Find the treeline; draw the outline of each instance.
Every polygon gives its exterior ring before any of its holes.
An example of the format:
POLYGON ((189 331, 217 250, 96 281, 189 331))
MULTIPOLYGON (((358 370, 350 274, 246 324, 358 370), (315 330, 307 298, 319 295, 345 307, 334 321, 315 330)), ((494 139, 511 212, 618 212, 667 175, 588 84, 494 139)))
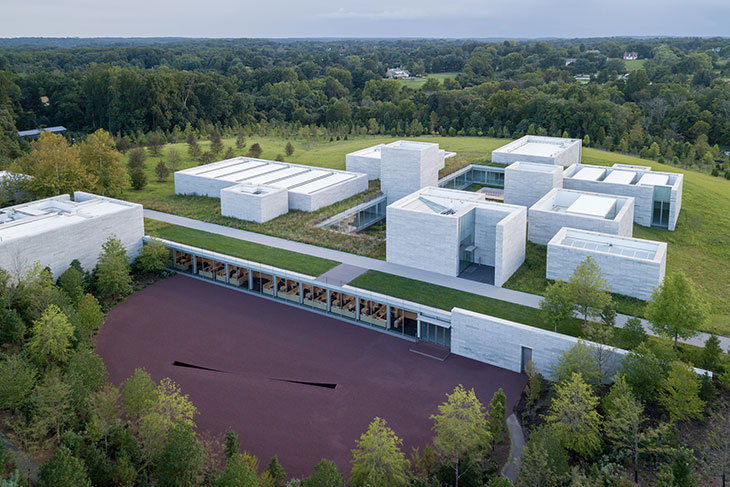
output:
POLYGON ((286 125, 294 129, 313 126, 350 132, 409 135, 425 134, 518 136, 529 133, 585 138, 589 145, 634 152, 650 153, 669 161, 708 164, 714 160, 721 164, 722 154, 716 146, 730 139, 729 41, 714 39, 625 40, 599 40, 576 42, 530 42, 402 41, 280 42, 260 40, 240 41, 183 41, 149 45, 76 47, 72 48, 3 47, 0 51, 0 105, 0 125, 5 140, 0 142, 0 153, 8 160, 22 149, 13 134, 15 130, 62 124, 74 132, 87 133, 102 128, 117 136, 156 132, 165 136, 176 130, 214 125, 219 132, 232 127, 254 127, 261 123, 286 125), (432 78, 416 91, 398 81, 383 79, 386 67, 404 65, 416 74, 452 71, 459 74, 442 82, 432 78), (625 50, 635 50, 647 58, 644 70, 626 72, 621 56, 625 50), (572 78, 577 74, 591 74, 592 82, 582 86, 572 78))

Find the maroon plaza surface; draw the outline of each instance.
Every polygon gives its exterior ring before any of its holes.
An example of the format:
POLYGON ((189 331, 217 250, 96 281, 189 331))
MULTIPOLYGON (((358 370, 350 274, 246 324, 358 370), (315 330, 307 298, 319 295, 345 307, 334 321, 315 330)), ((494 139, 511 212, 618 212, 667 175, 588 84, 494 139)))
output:
POLYGON ((199 430, 219 434, 231 427, 238 433, 243 449, 256 454, 264 465, 276 454, 289 475, 306 476, 323 457, 336 461, 341 471, 349 475, 351 450, 374 416, 383 417, 404 441, 404 452, 428 442, 432 437, 430 416, 458 383, 474 390, 485 405, 500 386, 506 391, 509 411, 513 408, 526 381, 519 374, 451 354, 444 362, 408 351, 413 342, 286 305, 185 276, 175 276, 139 291, 115 308, 109 315, 96 344, 114 383, 120 384, 138 367, 144 367, 156 381, 168 376, 178 383, 200 411, 196 419, 199 430), (277 379, 336 384, 335 389, 285 382, 277 379), (220 372, 173 366, 175 360, 216 370, 220 372))

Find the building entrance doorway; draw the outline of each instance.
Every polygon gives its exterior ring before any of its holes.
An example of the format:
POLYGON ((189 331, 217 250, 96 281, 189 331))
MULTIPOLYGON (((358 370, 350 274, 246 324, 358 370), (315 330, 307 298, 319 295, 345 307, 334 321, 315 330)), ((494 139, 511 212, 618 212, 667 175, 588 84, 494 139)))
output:
POLYGON ((421 322, 421 340, 438 345, 446 348, 450 348, 450 328, 447 328, 426 322, 421 322))

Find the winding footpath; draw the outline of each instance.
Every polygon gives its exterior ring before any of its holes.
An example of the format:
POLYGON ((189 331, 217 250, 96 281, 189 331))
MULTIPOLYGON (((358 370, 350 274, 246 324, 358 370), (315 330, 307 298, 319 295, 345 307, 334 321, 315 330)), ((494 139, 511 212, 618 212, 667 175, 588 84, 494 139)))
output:
MULTIPOLYGON (((353 266, 382 272, 425 282, 533 308, 538 308, 541 296, 498 287, 483 283, 422 270, 391 263, 381 260, 262 234, 238 229, 152 210, 145 209, 143 214, 146 218, 260 244, 336 261, 353 266)), ((702 332, 690 339, 679 339, 681 343, 703 347, 710 334, 702 332)), ((616 326, 622 328, 631 316, 617 313, 616 326)), ((724 351, 730 351, 730 337, 719 336, 720 344, 724 351)), ((657 336, 649 327, 645 319, 641 321, 648 335, 657 336)))

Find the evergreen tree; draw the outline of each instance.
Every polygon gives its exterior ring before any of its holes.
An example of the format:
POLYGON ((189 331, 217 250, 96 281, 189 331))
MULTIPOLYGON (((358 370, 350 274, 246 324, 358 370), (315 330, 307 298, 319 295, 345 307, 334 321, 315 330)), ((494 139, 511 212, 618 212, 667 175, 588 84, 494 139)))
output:
POLYGON ((112 235, 102 246, 102 252, 99 257, 95 271, 96 287, 103 298, 110 298, 116 296, 123 296, 131 292, 131 284, 130 267, 126 250, 119 239, 112 235))
POLYGON ((301 487, 343 487, 344 485, 343 475, 339 472, 335 463, 329 460, 323 459, 314 468, 314 472, 308 477, 301 480, 301 487))
POLYGON ((285 147, 285 153, 287 157, 291 156, 294 153, 295 149, 293 145, 288 141, 285 147))
POLYGON ((173 426, 169 433, 166 444, 162 450, 156 465, 155 475, 159 487, 192 487, 197 486, 202 470, 204 459, 204 451, 193 430, 191 424, 185 421, 178 421, 173 426))
POLYGON ((157 176, 157 182, 165 182, 170 173, 169 169, 163 160, 160 160, 155 167, 155 173, 157 176))
POLYGON ((147 184, 147 177, 145 172, 142 168, 138 167, 131 170, 131 185, 133 189, 138 191, 144 189, 147 184))
POLYGON ((68 448, 64 446, 59 446, 53 456, 40 467, 37 487, 92 487, 87 472, 83 462, 74 456, 68 448))
POLYGON ((675 360, 671 365, 668 376, 664 381, 659 399, 660 403, 669 414, 671 422, 681 421, 692 418, 699 419, 704 408, 705 403, 701 400, 699 396, 701 385, 700 379, 692 368, 683 363, 675 360))
POLYGON ((34 366, 27 361, 23 355, 19 354, 14 354, 10 355, 0 355, 0 408, 11 411, 18 409, 23 405, 35 386, 38 375, 34 366))

